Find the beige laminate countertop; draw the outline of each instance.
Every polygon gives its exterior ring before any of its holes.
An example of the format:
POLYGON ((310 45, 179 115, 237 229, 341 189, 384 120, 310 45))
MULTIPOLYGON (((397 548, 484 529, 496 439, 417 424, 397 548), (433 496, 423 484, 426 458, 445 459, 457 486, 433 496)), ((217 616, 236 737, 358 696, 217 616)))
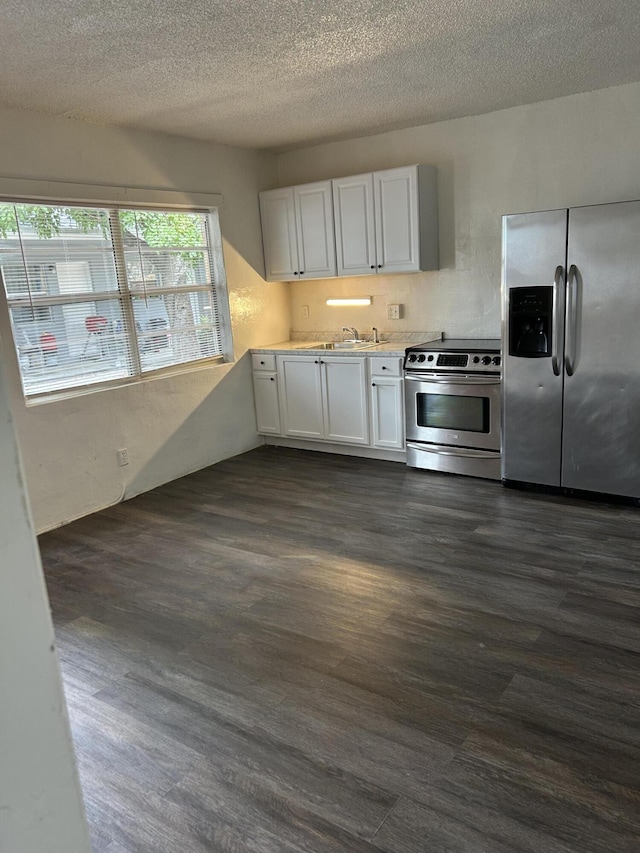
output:
POLYGON ((314 349, 314 345, 322 342, 308 341, 285 341, 263 347, 251 348, 251 353, 288 353, 294 351, 303 352, 323 352, 327 354, 345 356, 353 356, 374 355, 378 354, 403 357, 406 349, 410 346, 415 345, 414 342, 405 341, 383 342, 379 344, 357 349, 338 349, 326 351, 322 349, 314 349))

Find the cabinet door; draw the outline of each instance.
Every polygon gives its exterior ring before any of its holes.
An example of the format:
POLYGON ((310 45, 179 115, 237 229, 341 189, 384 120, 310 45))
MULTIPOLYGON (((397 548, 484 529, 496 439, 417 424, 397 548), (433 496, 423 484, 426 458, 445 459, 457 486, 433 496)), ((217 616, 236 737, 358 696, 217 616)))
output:
POLYGON ((364 358, 336 357, 322 357, 322 364, 324 387, 325 437, 329 440, 343 443, 368 444, 369 440, 366 385, 366 362, 364 358))
POLYGON ((337 271, 340 276, 372 274, 376 271, 375 230, 373 188, 373 174, 368 174, 333 180, 333 197, 336 241, 337 271))
POLYGON ((260 192, 260 205, 266 279, 275 281, 298 280, 299 269, 296 236, 294 201, 294 192, 292 187, 260 192))
POLYGON ((336 263, 331 181, 325 181, 294 187, 294 199, 299 267, 299 276, 304 279, 311 279, 336 276, 336 263))
POLYGON ((410 166, 373 173, 376 228, 377 264, 380 274, 420 270, 419 196, 418 191, 418 166, 410 166))
POLYGON ((277 375, 272 372, 263 371, 254 373, 253 378, 257 427, 258 433, 281 434, 281 427, 277 375))
POLYGON ((282 424, 285 435, 312 439, 324 438, 323 400, 319 359, 312 356, 296 355, 289 356, 278 356, 278 374, 280 382, 282 424))
POLYGON ((371 382, 371 409, 372 431, 372 443, 375 447, 400 450, 404 448, 404 423, 403 382, 401 378, 382 377, 374 376, 371 382))

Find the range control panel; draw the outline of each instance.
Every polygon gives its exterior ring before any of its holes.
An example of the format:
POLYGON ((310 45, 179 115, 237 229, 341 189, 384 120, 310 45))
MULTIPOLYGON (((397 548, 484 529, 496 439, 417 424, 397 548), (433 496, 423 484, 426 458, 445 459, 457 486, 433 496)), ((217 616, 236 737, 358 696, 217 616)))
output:
POLYGON ((441 352, 432 350, 408 349, 405 355, 404 367, 406 371, 459 372, 501 373, 501 354, 496 352, 441 352))

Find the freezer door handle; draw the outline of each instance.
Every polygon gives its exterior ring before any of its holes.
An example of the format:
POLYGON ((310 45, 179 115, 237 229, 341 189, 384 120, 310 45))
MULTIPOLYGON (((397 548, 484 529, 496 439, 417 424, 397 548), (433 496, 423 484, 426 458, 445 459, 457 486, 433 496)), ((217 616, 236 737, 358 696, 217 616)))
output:
POLYGON ((567 277, 565 300, 565 369, 568 376, 573 376, 575 365, 576 339, 577 311, 577 279, 578 273, 576 265, 572 264, 569 269, 567 277))
POLYGON ((552 321, 554 330, 552 346, 552 367, 554 375, 559 376, 561 371, 559 356, 560 344, 560 329, 558 321, 559 306, 561 298, 560 294, 561 288, 564 284, 564 267, 560 265, 555 269, 553 288, 552 321))

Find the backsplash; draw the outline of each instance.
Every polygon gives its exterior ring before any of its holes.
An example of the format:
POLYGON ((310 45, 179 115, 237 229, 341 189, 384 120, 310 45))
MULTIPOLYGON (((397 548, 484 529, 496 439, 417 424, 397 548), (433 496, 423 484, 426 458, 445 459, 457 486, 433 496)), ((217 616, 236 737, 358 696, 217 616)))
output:
MULTIPOLYGON (((415 343, 420 343, 432 340, 442 339, 442 331, 429 331, 415 332, 399 331, 389 332, 379 328, 378 334, 380 341, 415 343)), ((290 340, 295 341, 341 341, 349 334, 334 329, 329 331, 290 331, 290 340)), ((361 333, 363 339, 372 341, 372 333, 370 329, 361 333)))

